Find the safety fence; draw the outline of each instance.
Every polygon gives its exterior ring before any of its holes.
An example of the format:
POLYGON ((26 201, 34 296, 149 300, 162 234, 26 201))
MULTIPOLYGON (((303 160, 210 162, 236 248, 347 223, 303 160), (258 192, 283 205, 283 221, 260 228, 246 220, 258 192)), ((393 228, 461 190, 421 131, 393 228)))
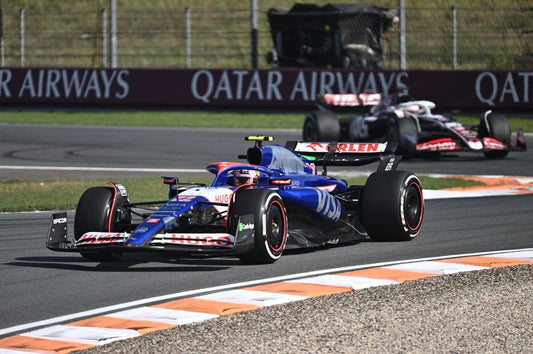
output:
MULTIPOLYGON (((103 0, 69 1, 65 0, 28 2, 11 0, 2 0, 1 5, 1 66, 6 67, 80 67, 103 68, 123 67, 136 68, 272 68, 266 59, 272 51, 273 43, 267 16, 268 9, 275 7, 289 11, 294 2, 266 0, 238 1, 153 1, 139 0, 129 1, 103 0)), ((483 2, 457 1, 459 5, 443 0, 417 7, 408 0, 403 16, 397 16, 388 31, 379 39, 383 49, 383 69, 443 69, 529 69, 533 67, 533 8, 530 1, 512 0, 493 2, 485 6, 472 7, 483 2)), ((398 8, 401 1, 383 1, 372 3, 389 8, 398 8)), ((313 1, 320 5, 328 2, 313 1)))

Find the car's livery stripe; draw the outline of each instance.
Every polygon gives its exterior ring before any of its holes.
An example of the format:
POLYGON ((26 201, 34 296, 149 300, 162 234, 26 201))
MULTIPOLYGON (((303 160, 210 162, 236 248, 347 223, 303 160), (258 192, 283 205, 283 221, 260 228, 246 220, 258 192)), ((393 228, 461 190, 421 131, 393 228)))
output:
POLYGON ((219 317, 309 298, 383 285, 391 285, 413 280, 455 273, 509 266, 533 264, 533 248, 520 250, 493 252, 453 256, 452 258, 414 260, 344 268, 331 271, 332 274, 309 275, 304 277, 263 284, 243 286, 239 289, 217 291, 204 295, 172 300, 149 306, 142 306, 63 324, 55 325, 0 339, 0 353, 26 353, 30 351, 65 353, 85 349, 163 329, 199 322, 219 317))

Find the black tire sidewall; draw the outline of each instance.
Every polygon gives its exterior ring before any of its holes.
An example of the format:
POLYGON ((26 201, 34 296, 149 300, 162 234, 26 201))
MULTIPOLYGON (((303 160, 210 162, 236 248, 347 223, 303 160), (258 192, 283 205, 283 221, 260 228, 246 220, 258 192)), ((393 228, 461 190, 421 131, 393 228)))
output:
MULTIPOLYGON (((479 136, 482 140, 483 137, 489 137, 497 140, 507 145, 511 145, 511 128, 507 119, 504 115, 497 113, 491 112, 485 117, 486 112, 482 117, 480 121, 479 136)), ((496 150, 492 151, 485 151, 484 153, 487 158, 495 159, 504 158, 508 154, 508 150, 496 150)))
POLYGON ((108 187, 92 187, 85 191, 80 198, 75 212, 74 231, 74 236, 77 241, 84 233, 91 231, 99 231, 104 232, 108 231, 109 216, 111 211, 111 207, 114 194, 113 189, 108 187))
POLYGON ((304 122, 303 133, 303 141, 338 141, 341 137, 341 126, 338 117, 332 111, 315 111, 307 114, 304 122))
MULTIPOLYGON (((114 194, 113 188, 107 187, 91 187, 84 192, 80 198, 75 212, 74 229, 74 236, 76 241, 85 233, 90 231, 103 232, 109 231, 109 219, 111 211, 114 194)), ((110 250, 108 251, 85 251, 80 253, 86 260, 99 262, 106 261, 114 261, 119 259, 123 253, 110 250)))
POLYGON ((238 227, 239 216, 254 214, 254 233, 253 248, 247 253, 240 255, 241 260, 247 263, 259 264, 264 263, 271 263, 280 258, 286 245, 288 232, 287 217, 284 205, 282 199, 276 191, 268 189, 246 189, 237 191, 228 211, 229 223, 229 232, 235 234, 238 227), (277 213, 278 217, 282 223, 281 227, 283 231, 281 235, 282 239, 277 245, 273 245, 268 235, 268 224, 273 212, 277 213))
POLYGON ((376 172, 369 176, 362 193, 361 200, 361 220, 370 238, 379 241, 405 241, 413 239, 418 235, 421 225, 424 212, 424 205, 421 184, 418 178, 413 173, 406 171, 393 171, 389 172, 376 172), (410 224, 407 215, 407 198, 417 197, 419 198, 417 219, 416 217, 415 226, 410 224), (415 188, 415 192, 419 195, 408 195, 407 192, 414 192, 408 188, 415 188))

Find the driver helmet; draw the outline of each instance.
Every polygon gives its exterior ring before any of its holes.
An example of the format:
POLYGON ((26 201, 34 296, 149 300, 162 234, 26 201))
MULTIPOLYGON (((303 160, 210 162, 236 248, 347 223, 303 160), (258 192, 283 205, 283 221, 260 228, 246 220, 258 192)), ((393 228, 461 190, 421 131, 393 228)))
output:
POLYGON ((239 186, 244 184, 257 183, 258 178, 259 176, 259 172, 254 170, 243 169, 240 169, 233 171, 233 183, 235 186, 239 186))

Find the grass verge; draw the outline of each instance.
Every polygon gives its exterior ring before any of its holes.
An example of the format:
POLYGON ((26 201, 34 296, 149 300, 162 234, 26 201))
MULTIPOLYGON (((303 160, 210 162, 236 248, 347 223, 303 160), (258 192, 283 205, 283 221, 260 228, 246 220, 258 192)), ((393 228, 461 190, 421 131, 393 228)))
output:
MULTIPOLYGON (((305 117, 305 113, 251 113, 217 112, 179 111, 77 111, 13 111, 0 111, 0 123, 23 124, 48 124, 71 125, 143 126, 158 127, 190 127, 201 128, 205 127, 220 128, 258 128, 267 129, 271 128, 288 129, 302 129, 305 117)), ((533 118, 523 117, 510 117, 509 121, 514 132, 517 128, 521 128, 526 132, 533 132, 533 118)), ((479 117, 469 116, 456 116, 457 120, 465 124, 479 124, 479 117)))

